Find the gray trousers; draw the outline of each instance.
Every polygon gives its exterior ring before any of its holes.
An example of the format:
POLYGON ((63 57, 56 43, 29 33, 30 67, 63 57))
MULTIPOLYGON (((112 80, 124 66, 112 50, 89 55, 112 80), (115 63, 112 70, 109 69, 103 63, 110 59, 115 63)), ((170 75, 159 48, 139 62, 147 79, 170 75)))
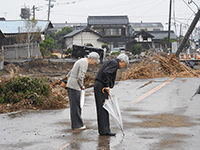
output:
POLYGON ((80 100, 80 91, 78 91, 73 89, 67 88, 69 98, 70 104, 70 110, 71 124, 71 128, 73 129, 83 127, 83 122, 81 116, 80 100))
POLYGON ((108 94, 107 92, 103 93, 102 94, 102 90, 104 87, 103 83, 99 81, 95 80, 94 85, 94 90, 96 105, 97 113, 98 129, 99 134, 102 135, 100 134, 105 134, 110 132, 109 115, 107 111, 103 108, 103 104, 106 98, 107 100, 108 98, 108 94))

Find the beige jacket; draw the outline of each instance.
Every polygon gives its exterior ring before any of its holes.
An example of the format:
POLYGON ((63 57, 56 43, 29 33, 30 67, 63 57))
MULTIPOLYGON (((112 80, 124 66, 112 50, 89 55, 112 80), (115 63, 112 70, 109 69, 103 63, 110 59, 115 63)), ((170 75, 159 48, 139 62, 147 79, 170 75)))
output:
POLYGON ((66 87, 76 90, 81 91, 81 87, 85 86, 84 85, 84 77, 87 71, 88 67, 88 60, 87 62, 86 58, 82 58, 80 59, 77 61, 76 61, 71 70, 68 74, 68 78, 67 85, 66 87))

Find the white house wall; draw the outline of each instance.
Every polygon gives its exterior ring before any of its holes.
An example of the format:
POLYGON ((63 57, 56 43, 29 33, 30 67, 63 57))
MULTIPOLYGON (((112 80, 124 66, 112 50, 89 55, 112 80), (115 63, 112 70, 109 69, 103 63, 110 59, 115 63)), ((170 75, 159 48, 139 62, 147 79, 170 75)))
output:
POLYGON ((105 43, 97 41, 97 39, 101 38, 97 35, 91 32, 82 32, 78 34, 73 37, 73 44, 76 45, 74 44, 79 45, 84 45, 88 43, 90 43, 96 48, 101 48, 101 46, 105 43))
POLYGON ((73 38, 65 38, 65 44, 66 48, 72 48, 73 44, 73 38))

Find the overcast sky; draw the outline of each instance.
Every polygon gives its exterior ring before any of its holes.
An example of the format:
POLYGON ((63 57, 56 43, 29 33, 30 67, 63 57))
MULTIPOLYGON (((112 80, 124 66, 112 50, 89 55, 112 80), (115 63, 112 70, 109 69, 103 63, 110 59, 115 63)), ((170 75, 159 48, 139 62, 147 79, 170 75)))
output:
MULTIPOLYGON (((88 15, 127 15, 130 22, 141 22, 139 21, 148 22, 161 22, 166 30, 169 29, 167 25, 169 16, 169 4, 170 0, 51 0, 54 6, 51 10, 50 19, 53 23, 63 23, 67 21, 69 23, 86 23, 88 15)), ((20 14, 21 8, 24 8, 24 6, 31 8, 35 5, 35 6, 40 8, 40 11, 36 11, 36 19, 41 20, 47 20, 48 12, 48 0, 1 0, 2 2, 0 6, 0 17, 4 17, 8 20, 20 20, 20 14)), ((197 12, 197 8, 195 4, 191 3, 188 5, 185 4, 184 1, 188 4, 188 0, 173 0, 172 13, 172 28, 174 31, 174 16, 177 24, 175 29, 180 30, 180 23, 183 23, 183 28, 185 24, 190 24, 194 17, 194 13, 197 12)), ((200 0, 193 0, 198 5, 200 5, 200 0)))

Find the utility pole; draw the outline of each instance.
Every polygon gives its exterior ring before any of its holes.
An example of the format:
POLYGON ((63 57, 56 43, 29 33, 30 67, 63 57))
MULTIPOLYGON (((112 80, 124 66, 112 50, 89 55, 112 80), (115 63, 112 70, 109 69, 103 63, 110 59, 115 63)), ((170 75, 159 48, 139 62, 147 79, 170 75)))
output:
POLYGON ((51 4, 51 0, 47 0, 49 1, 48 8, 48 22, 50 18, 50 14, 51 4))
POLYGON ((36 7, 34 4, 32 8, 33 12, 33 17, 35 20, 35 10, 39 11, 43 8, 41 6, 37 7, 36 7))
POLYGON ((182 24, 180 24, 180 28, 179 39, 179 44, 181 42, 181 38, 182 30, 182 24))
POLYGON ((184 38, 181 43, 175 55, 177 56, 175 57, 179 57, 180 52, 182 51, 187 42, 189 38, 189 37, 193 31, 196 25, 199 20, 200 16, 200 9, 199 9, 196 15, 195 16, 195 17, 192 22, 184 37, 184 38))
POLYGON ((37 9, 34 4, 32 10, 33 8, 33 17, 35 20, 35 9, 37 9))
POLYGON ((168 30, 168 48, 172 47, 171 46, 170 41, 170 37, 171 23, 171 12, 172 0, 170 0, 169 11, 169 17, 168 30))

